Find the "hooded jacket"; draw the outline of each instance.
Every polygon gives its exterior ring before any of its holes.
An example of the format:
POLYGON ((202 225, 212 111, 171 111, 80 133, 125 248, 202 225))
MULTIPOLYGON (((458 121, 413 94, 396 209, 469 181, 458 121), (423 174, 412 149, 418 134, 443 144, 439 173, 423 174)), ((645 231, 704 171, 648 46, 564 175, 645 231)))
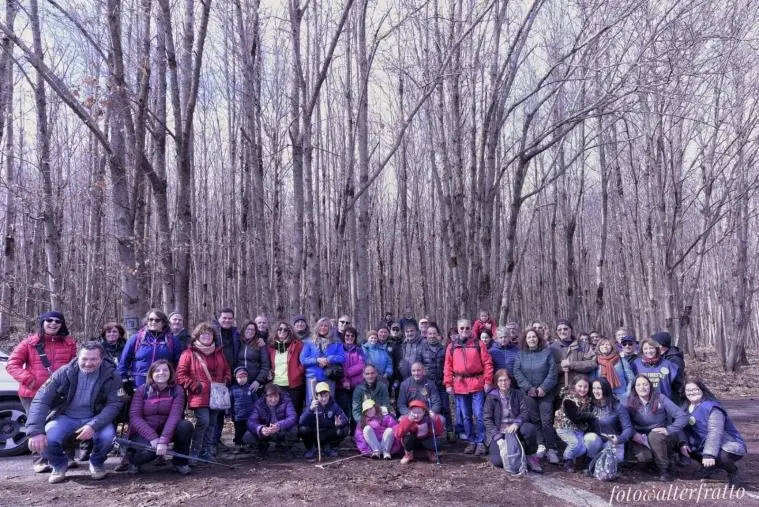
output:
POLYGON ((182 346, 166 327, 162 332, 157 335, 147 331, 147 327, 143 327, 134 335, 130 337, 123 349, 117 368, 118 372, 125 381, 131 376, 134 380, 135 388, 144 384, 148 369, 153 362, 160 359, 165 359, 176 367, 182 352, 182 346))
POLYGON ((241 366, 246 368, 250 381, 258 381, 259 385, 264 385, 268 380, 271 369, 270 362, 270 356, 267 346, 258 347, 258 337, 255 337, 249 342, 237 336, 234 343, 235 357, 235 363, 229 366, 233 370, 241 366))
POLYGON ((261 430, 269 424, 279 423, 280 431, 286 431, 295 428, 297 423, 297 417, 295 409, 289 396, 285 393, 280 393, 280 398, 278 404, 274 407, 269 407, 266 402, 266 397, 262 396, 255 404, 247 422, 248 431, 262 437, 261 430))
MULTIPOLYGON (((67 409, 73 401, 76 393, 80 369, 77 357, 62 368, 58 369, 40 389, 35 396, 30 407, 26 426, 29 437, 45 433, 45 424, 67 409)), ((96 432, 110 424, 119 413, 123 405, 123 401, 119 394, 122 383, 121 377, 116 373, 114 364, 106 357, 102 362, 97 373, 98 377, 93 388, 90 402, 93 418, 87 422, 96 432)))
MULTIPOLYGON (((6 370, 19 384, 18 397, 27 398, 33 398, 40 388, 51 375, 43 364, 36 347, 40 340, 39 334, 29 336, 20 342, 13 350, 6 364, 6 370)), ((52 373, 64 366, 77 356, 76 341, 72 336, 44 335, 44 350, 50 362, 52 373)))

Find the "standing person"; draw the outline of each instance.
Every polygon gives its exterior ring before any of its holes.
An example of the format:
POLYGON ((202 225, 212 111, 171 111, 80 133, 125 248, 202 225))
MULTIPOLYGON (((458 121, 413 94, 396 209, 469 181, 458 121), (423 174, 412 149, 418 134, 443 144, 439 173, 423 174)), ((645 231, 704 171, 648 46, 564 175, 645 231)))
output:
MULTIPOLYGON (((559 364, 561 372, 569 372, 571 376, 578 374, 592 375, 596 371, 598 364, 596 358, 595 353, 588 343, 582 343, 576 340, 573 331, 571 324, 568 320, 559 320, 556 327, 557 339, 552 342, 550 347, 553 352, 555 360, 559 364)), ((559 391, 564 385, 564 376, 560 375, 557 380, 559 391)))
POLYGON ((445 353, 446 347, 442 345, 440 331, 436 322, 430 322, 427 330, 426 339, 420 350, 418 359, 422 364, 424 368, 425 374, 437 391, 441 404, 441 413, 444 417, 446 426, 447 440, 451 443, 455 442, 455 436, 453 424, 453 414, 451 410, 449 395, 445 387, 444 378, 445 353))
POLYGON ((662 356, 660 347, 658 343, 651 339, 644 339, 641 345, 641 355, 635 361, 632 366, 633 372, 637 375, 644 375, 651 381, 653 388, 677 404, 679 402, 680 376, 680 370, 678 366, 662 356))
POLYGON ((474 321, 472 328, 472 334, 476 337, 482 338, 481 336, 483 332, 488 335, 491 341, 496 332, 496 322, 491 316, 489 310, 481 309, 478 314, 478 319, 474 321))
POLYGON ((234 347, 236 358, 234 363, 229 365, 232 368, 243 367, 247 371, 251 384, 251 389, 257 393, 268 381, 271 369, 270 364, 270 357, 268 349, 265 343, 261 344, 261 336, 259 336, 258 325, 252 321, 248 321, 242 328, 242 335, 238 337, 234 347))
POLYGON ((597 378, 605 378, 609 383, 612 389, 614 395, 620 402, 624 403, 631 390, 634 378, 634 375, 630 366, 620 355, 614 343, 609 338, 601 338, 596 348, 596 353, 598 365, 597 378))
POLYGON ((126 344, 126 332, 123 326, 116 322, 107 322, 103 327, 100 334, 96 340, 102 344, 107 358, 117 365, 119 361, 124 348, 126 344))
POLYGON ((401 443, 395 439, 393 430, 398 424, 394 417, 388 414, 383 414, 373 399, 367 399, 361 404, 362 415, 354 432, 354 441, 360 453, 373 459, 381 459, 390 460, 393 454, 397 454, 401 449, 401 443))
MULTIPOLYGON (((169 444, 174 443, 174 451, 184 454, 189 452, 193 430, 192 424, 184 418, 185 394, 183 389, 175 383, 175 370, 167 360, 159 360, 150 365, 145 383, 136 390, 129 411, 129 440, 151 447, 151 450, 141 450, 127 453, 129 472, 133 474, 140 473, 142 465, 153 460, 158 456, 166 456, 169 444)), ((191 471, 186 458, 174 457, 172 461, 175 471, 186 476, 191 471)))
POLYGON ((687 400, 685 407, 690 419, 684 430, 686 442, 681 444, 680 450, 683 455, 694 458, 701 462, 703 468, 700 475, 706 477, 711 475, 719 469, 725 470, 727 474, 728 484, 732 486, 739 486, 739 480, 738 469, 735 463, 747 454, 747 449, 743 438, 723 407, 713 394, 700 379, 692 379, 685 383, 684 389, 687 400))
POLYGON ((423 339, 419 334, 419 330, 415 322, 412 320, 406 323, 404 330, 404 339, 400 346, 396 349, 396 355, 394 359, 394 369, 397 373, 396 378, 396 382, 402 382, 411 376, 411 365, 418 357, 423 343, 423 339))
MULTIPOLYGON (((215 344, 217 348, 221 349, 230 370, 232 370, 236 365, 239 343, 240 345, 240 333, 238 329, 235 325, 235 314, 233 309, 228 306, 219 310, 215 324, 215 344)), ((225 420, 225 411, 214 411, 216 420, 212 422, 210 426, 213 430, 209 442, 206 442, 209 451, 215 454, 220 448, 229 450, 222 441, 221 438, 225 420)), ((235 380, 232 378, 229 383, 235 380)))
POLYGON ((495 370, 505 369, 513 376, 514 363, 519 352, 519 348, 518 344, 519 338, 519 326, 514 321, 504 326, 499 326, 496 330, 496 338, 489 350, 495 370))
POLYGON ((404 450, 404 455, 400 462, 404 466, 415 459, 414 450, 426 450, 428 461, 433 462, 437 459, 435 447, 436 443, 435 439, 443 436, 445 430, 442 418, 438 415, 430 414, 426 402, 419 400, 412 400, 409 405, 407 414, 401 417, 398 424, 394 429, 394 437, 401 442, 404 450))
POLYGON ((621 349, 620 352, 620 356, 627 362, 631 369, 633 368, 633 365, 639 356, 637 352, 638 346, 635 336, 630 335, 626 335, 621 338, 620 345, 621 349))
POLYGON ((515 361, 514 368, 514 376, 520 388, 526 395, 526 400, 532 422, 541 426, 538 435, 538 448, 537 455, 542 459, 546 454, 550 463, 559 464, 556 442, 556 436, 553 426, 553 404, 557 391, 556 387, 558 366, 541 332, 533 327, 524 333, 520 342, 520 352, 515 361))
MULTIPOLYGON (((37 392, 53 373, 67 364, 77 356, 76 343, 75 339, 69 334, 63 314, 59 312, 49 311, 40 315, 36 332, 21 341, 13 350, 6 364, 6 372, 19 383, 18 394, 28 420, 30 413, 31 403, 37 392)), ((48 473, 52 468, 46 459, 38 453, 33 453, 33 468, 36 473, 48 473)))
POLYGON ((344 334, 347 327, 351 325, 351 318, 347 315, 343 315, 338 318, 337 325, 331 328, 329 336, 331 340, 336 341, 344 342, 344 334))
POLYGON ((570 386, 571 390, 562 400, 561 404, 555 415, 555 426, 557 435, 565 442, 566 446, 564 453, 564 472, 575 473, 577 459, 584 455, 595 456, 603 448, 603 442, 599 435, 589 430, 593 417, 592 399, 590 395, 590 383, 587 377, 583 375, 575 375, 572 380, 570 386))
POLYGON ((423 339, 426 337, 428 328, 430 323, 430 320, 428 316, 425 316, 419 320, 419 334, 422 338, 423 339))
POLYGON ((189 345, 191 337, 189 331, 185 328, 183 315, 175 311, 169 314, 168 318, 169 322, 170 330, 174 337, 176 337, 180 344, 181 344, 182 350, 186 349, 189 345))
MULTIPOLYGON (((299 336, 287 322, 280 321, 274 334, 270 336, 268 348, 271 368, 270 376, 273 384, 277 385, 283 393, 288 395, 297 413, 300 414, 303 408, 303 402, 305 395, 304 384, 305 370, 300 361, 300 354, 303 348, 303 342, 299 336)), ((296 317, 293 324, 305 323, 305 319, 300 319, 296 317)), ((300 326, 307 330, 308 326, 300 326)))
MULTIPOLYGON (((357 343, 357 330, 353 327, 349 326, 344 329, 344 342, 343 347, 345 356, 345 360, 343 365, 344 371, 344 375, 342 380, 336 387, 336 400, 346 415, 351 413, 352 409, 353 394, 356 387, 363 382, 363 373, 365 362, 363 350, 357 343)), ((351 431, 355 430, 356 424, 353 420, 350 421, 351 431)))
POLYGON ((247 426, 252 436, 253 442, 257 447, 259 457, 267 457, 269 444, 273 442, 277 445, 285 448, 285 452, 289 455, 297 438, 297 425, 298 419, 295 408, 287 394, 277 385, 272 383, 267 385, 264 390, 265 396, 257 401, 247 422, 247 426))
POLYGON ((248 419, 252 412, 255 404, 258 398, 256 392, 250 380, 247 369, 243 366, 237 366, 233 372, 236 381, 230 388, 231 410, 230 408, 235 430, 234 440, 235 450, 235 454, 249 452, 244 444, 243 438, 247 430, 248 419))
POLYGON ((298 340, 303 341, 307 340, 310 336, 310 330, 307 322, 305 316, 301 315, 295 315, 292 320, 292 329, 294 333, 298 340))
POLYGON ((152 363, 160 359, 165 359, 176 366, 182 351, 182 347, 178 340, 171 333, 167 316, 162 310, 154 308, 146 313, 143 327, 129 339, 124 347, 117 369, 126 385, 125 389, 128 393, 132 393, 132 386, 135 388, 145 384, 147 372, 152 363))
POLYGON ((458 334, 457 340, 448 345, 444 366, 444 381, 448 394, 455 394, 457 413, 463 413, 464 430, 470 440, 463 453, 481 456, 486 455, 483 412, 485 395, 492 387, 493 371, 492 360, 484 343, 472 334, 470 320, 462 319, 457 322, 458 334), (474 425, 471 423, 474 415, 474 425))
POLYGON ((504 439, 506 433, 516 433, 522 441, 530 470, 537 473, 543 472, 540 460, 536 455, 537 447, 537 427, 530 423, 528 410, 524 395, 515 385, 506 369, 500 369, 494 374, 496 387, 489 392, 486 398, 484 409, 484 419, 486 431, 486 445, 488 446, 491 463, 497 467, 503 466, 499 441, 504 439))
POLYGON ((113 363, 104 360, 105 353, 101 343, 90 341, 83 344, 76 359, 71 360, 67 365, 57 370, 36 394, 30 407, 27 428, 30 450, 34 453, 44 453, 53 469, 47 481, 52 484, 63 482, 68 466, 68 458, 64 452, 64 442, 74 435, 78 441, 94 439, 89 468, 91 477, 97 481, 107 476, 104 466, 105 460, 112 447, 115 431, 112 421, 120 411, 123 402, 119 395, 121 387, 121 378, 115 371, 113 363))
POLYGON ((627 406, 633 428, 635 432, 629 444, 630 450, 636 461, 643 463, 654 461, 659 473, 659 480, 663 482, 670 482, 672 479, 670 459, 678 445, 678 434, 688 423, 688 415, 668 398, 655 390, 651 380, 644 375, 640 374, 635 378, 634 391, 627 400, 627 406))
POLYGON ((669 361, 677 367, 678 372, 671 382, 671 398, 676 404, 680 404, 684 399, 684 391, 683 380, 686 375, 684 357, 682 352, 678 347, 671 345, 672 338, 669 332, 665 331, 660 331, 650 337, 654 342, 658 343, 660 347, 662 357, 669 361))
MULTIPOLYGON (((330 338, 332 325, 328 318, 322 317, 316 324, 316 330, 312 338, 304 343, 300 356, 300 361, 306 369, 306 384, 309 385, 310 379, 320 383, 324 382, 329 386, 331 396, 335 390, 336 382, 341 381, 344 375, 343 364, 346 360, 342 342, 330 338)), ((306 405, 310 407, 313 396, 310 389, 306 389, 306 405)))
POLYGON ((357 423, 361 420, 363 403, 368 400, 373 400, 380 411, 384 414, 388 413, 390 408, 390 397, 388 391, 387 383, 378 380, 378 372, 376 367, 371 364, 365 364, 363 371, 363 382, 356 387, 353 392, 352 409, 351 415, 357 423))
POLYGON ((192 456, 209 459, 213 456, 214 435, 219 413, 224 411, 210 409, 210 395, 212 382, 229 384, 231 380, 231 371, 217 337, 215 328, 209 323, 203 323, 197 325, 192 334, 191 346, 183 352, 176 373, 177 381, 187 391, 188 401, 188 407, 194 411, 196 422, 192 438, 191 452, 192 456))
POLYGON ((269 328, 269 323, 268 318, 262 314, 255 317, 254 322, 256 327, 257 333, 257 337, 265 343, 267 342, 270 335, 269 328))
POLYGON ((368 331, 366 343, 362 347, 364 354, 366 364, 371 364, 375 366, 383 381, 387 383, 392 378, 393 370, 392 360, 384 345, 379 342, 378 333, 374 331, 368 331))
POLYGON ((299 432, 306 448, 305 459, 315 459, 317 451, 316 447, 318 438, 324 454, 327 458, 337 457, 338 453, 335 449, 344 438, 349 435, 349 420, 337 403, 333 400, 330 394, 330 386, 325 382, 318 382, 315 387, 315 397, 300 417, 299 426, 299 432), (319 430, 317 434, 317 417, 319 430))

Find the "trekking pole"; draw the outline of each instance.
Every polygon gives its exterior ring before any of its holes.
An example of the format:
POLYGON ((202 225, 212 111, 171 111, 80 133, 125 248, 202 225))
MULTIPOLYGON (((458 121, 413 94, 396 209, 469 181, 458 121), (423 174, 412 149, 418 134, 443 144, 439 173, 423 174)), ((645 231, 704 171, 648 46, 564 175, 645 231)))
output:
POLYGON ((318 461, 320 464, 322 460, 321 453, 320 433, 319 414, 319 402, 316 396, 315 388, 316 380, 314 377, 309 380, 312 394, 312 399, 317 401, 317 405, 315 413, 316 423, 317 445, 318 457, 318 461))
MULTIPOLYGON (((435 431, 435 426, 434 417, 430 416, 432 435, 434 447, 436 458, 436 464, 441 466, 440 456, 438 448, 437 439, 435 431)), ((431 400, 428 394, 427 401, 428 407, 431 407, 431 400)))
MULTIPOLYGON (((237 470, 238 466, 230 465, 216 461, 188 455, 171 450, 167 450, 166 453, 169 456, 188 459, 215 465, 219 465, 225 467, 237 470)), ((120 448, 131 448, 156 452, 152 446, 145 444, 118 437, 115 437, 113 442, 120 448)))

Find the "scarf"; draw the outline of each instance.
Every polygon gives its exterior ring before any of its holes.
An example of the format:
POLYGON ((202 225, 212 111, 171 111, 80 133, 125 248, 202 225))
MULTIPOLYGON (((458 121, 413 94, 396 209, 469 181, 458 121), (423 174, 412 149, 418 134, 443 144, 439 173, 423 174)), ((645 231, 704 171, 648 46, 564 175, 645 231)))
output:
POLYGON ((291 341, 289 339, 285 341, 275 341, 274 344, 278 353, 285 353, 290 345, 291 341))
POLYGON ((640 357, 643 363, 648 367, 657 366, 661 360, 661 356, 657 354, 654 358, 648 358, 644 356, 641 355, 640 357))
POLYGON ((615 364, 620 360, 620 356, 615 354, 610 354, 602 356, 600 355, 596 357, 601 371, 601 377, 606 378, 613 390, 622 386, 621 381, 614 368, 615 364))
POLYGON ((216 347, 213 343, 207 346, 203 346, 198 340, 194 344, 194 348, 201 352, 206 356, 210 355, 215 351, 216 347))

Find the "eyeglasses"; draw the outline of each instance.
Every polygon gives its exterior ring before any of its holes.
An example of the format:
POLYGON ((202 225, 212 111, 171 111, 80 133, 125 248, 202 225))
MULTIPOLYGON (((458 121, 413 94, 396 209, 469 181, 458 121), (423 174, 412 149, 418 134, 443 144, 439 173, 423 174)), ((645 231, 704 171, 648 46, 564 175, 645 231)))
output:
POLYGON ((289 330, 288 328, 284 327, 280 327, 279 326, 278 331, 285 331, 285 332, 289 330))
POLYGON ((163 319, 159 318, 148 318, 147 321, 150 322, 163 322, 163 319))
POLYGON ((62 324, 62 321, 58 319, 54 318, 48 318, 43 320, 45 321, 43 322, 49 323, 62 324))
POLYGON ((351 322, 347 320, 339 320, 338 322, 341 324, 350 324, 351 322))
POLYGON ((556 331, 568 331, 571 329, 567 327, 561 327, 556 329, 558 330, 556 331))

